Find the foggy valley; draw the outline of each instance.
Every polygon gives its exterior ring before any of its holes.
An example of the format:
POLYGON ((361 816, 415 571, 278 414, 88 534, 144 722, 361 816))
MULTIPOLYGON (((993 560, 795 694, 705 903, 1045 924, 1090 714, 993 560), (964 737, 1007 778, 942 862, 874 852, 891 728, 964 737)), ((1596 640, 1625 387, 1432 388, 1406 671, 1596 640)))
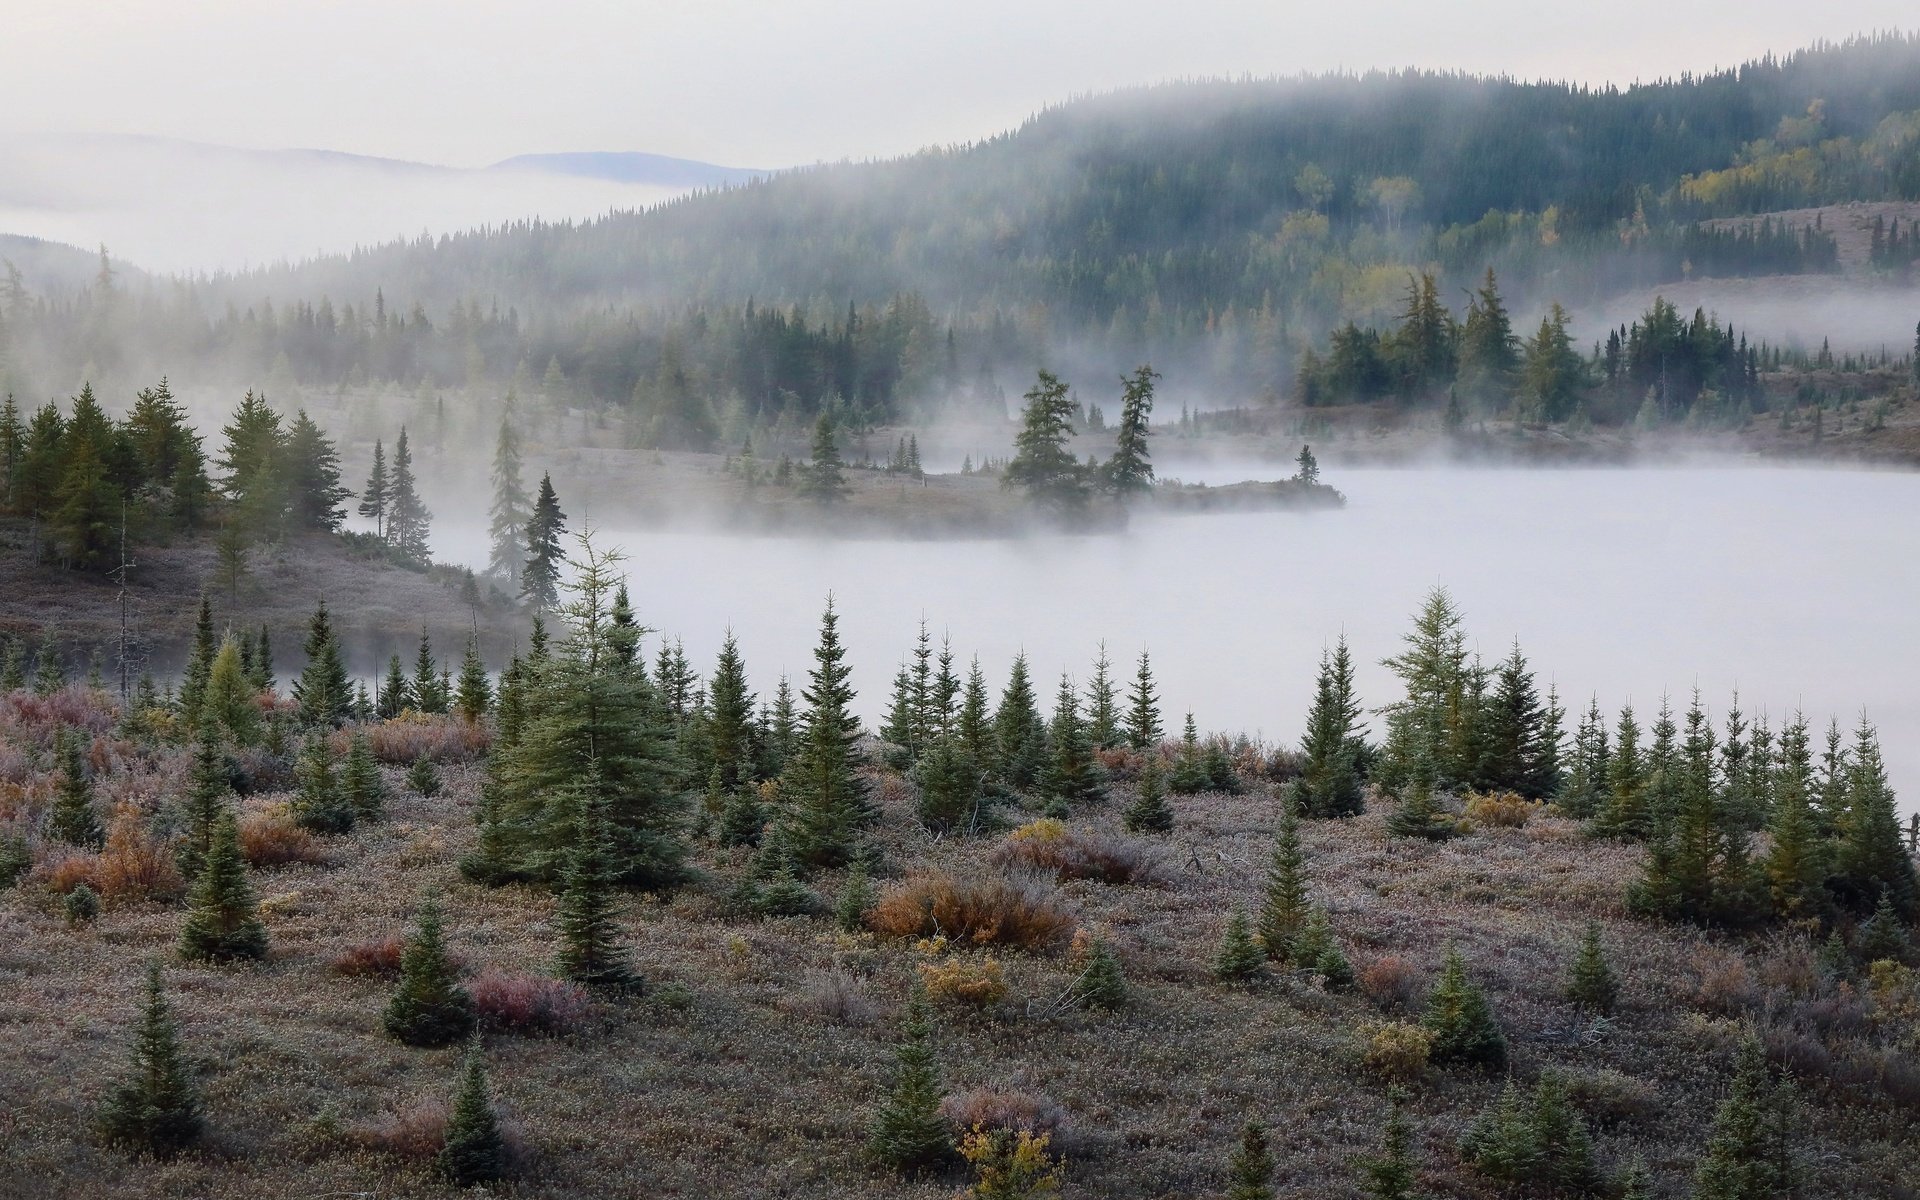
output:
POLYGON ((14 68, 0 77, 0 1017, 0 1198, 321 1196, 1182 1198, 1789 1198, 1920 1197, 1920 636, 1920 37, 1877 1, 1593 15, 1366 0, 1350 22, 1222 0, 1179 14, 1120 4, 1093 30, 1046 7, 926 14, 741 0, 697 9, 339 4, 322 13, 140 5, 108 28, 23 0, 14 68))

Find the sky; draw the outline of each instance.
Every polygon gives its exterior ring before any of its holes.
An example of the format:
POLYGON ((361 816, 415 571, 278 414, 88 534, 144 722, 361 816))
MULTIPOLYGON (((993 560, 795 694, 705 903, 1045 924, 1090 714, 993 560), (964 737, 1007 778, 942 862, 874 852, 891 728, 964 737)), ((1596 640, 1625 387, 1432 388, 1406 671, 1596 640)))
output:
POLYGON ((1105 0, 1101 3, 1006 0, 930 3, 919 0, 517 0, 117 0, 103 7, 64 0, 0 0, 6 67, 0 74, 0 132, 143 134, 257 148, 311 147, 469 167, 541 150, 642 150, 749 168, 890 155, 989 135, 1071 95, 1170 78, 1409 66, 1619 83, 1735 64, 1763 53, 1919 22, 1912 0, 1618 0, 1605 6, 1520 0, 1313 0, 1105 0))

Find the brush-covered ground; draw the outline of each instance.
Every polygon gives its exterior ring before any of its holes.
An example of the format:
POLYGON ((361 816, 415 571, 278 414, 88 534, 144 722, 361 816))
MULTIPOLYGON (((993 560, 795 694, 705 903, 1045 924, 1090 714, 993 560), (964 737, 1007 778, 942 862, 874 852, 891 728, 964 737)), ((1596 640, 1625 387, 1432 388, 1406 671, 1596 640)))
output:
MULTIPOLYGON (((1350 992, 1287 974, 1253 985, 1216 982, 1211 963, 1233 909, 1257 909, 1277 810, 1271 784, 1244 754, 1245 791, 1177 797, 1171 834, 1134 836, 1119 829, 1138 756, 1112 754, 1110 799, 1066 819, 1067 836, 1104 837, 1135 883, 1040 880, 1027 885, 1076 932, 1046 948, 970 947, 841 930, 831 917, 750 919, 728 905, 748 852, 695 841, 699 878, 670 897, 625 897, 620 925, 647 987, 631 1001, 562 995, 554 1033, 489 1033, 484 1046, 494 1094, 523 1148, 515 1177, 495 1190, 518 1197, 951 1197, 966 1182, 960 1173, 904 1182, 864 1163, 865 1122, 889 1081, 903 1000, 921 970, 986 973, 979 1004, 936 998, 934 1043, 947 1090, 972 1095, 973 1112, 1023 1110, 1054 1129, 1068 1197, 1220 1197, 1230 1148, 1249 1117, 1270 1128, 1281 1197, 1360 1197, 1360 1161, 1379 1149, 1389 1081, 1368 1058, 1370 1031, 1382 1022, 1415 1021, 1445 947, 1457 946, 1489 994, 1522 1082, 1549 1068, 1567 1072, 1609 1170, 1643 1157, 1664 1196, 1683 1196, 1748 1030, 1797 1071, 1794 1140, 1807 1196, 1913 1197, 1920 1114, 1912 976, 1885 987, 1829 981, 1800 936, 1734 941, 1627 918, 1621 898, 1642 851, 1592 839, 1550 813, 1436 844, 1387 837, 1383 801, 1357 819, 1303 824, 1313 898, 1327 907, 1360 981, 1350 992), (1625 995, 1612 1020, 1584 1016, 1562 998, 1567 968, 1586 921, 1596 918, 1625 995), (1106 938, 1124 967, 1130 998, 1113 1013, 1063 1006, 1086 937, 1106 938), (988 959, 999 965, 1005 995, 994 998, 988 959)), ((247 760, 261 788, 240 801, 271 951, 263 964, 219 968, 183 964, 174 953, 184 909, 169 891, 160 837, 186 778, 185 752, 128 741, 103 695, 76 686, 51 697, 0 697, 0 820, 25 829, 49 801, 53 725, 88 728, 97 802, 114 813, 114 839, 100 859, 75 863, 51 844, 36 844, 36 865, 0 902, 0 1195, 26 1197, 434 1197, 455 1194, 428 1166, 460 1052, 410 1049, 382 1036, 380 1013, 393 985, 378 972, 425 892, 441 893, 452 948, 473 974, 549 973, 556 945, 552 894, 465 883, 454 863, 472 844, 483 735, 448 718, 409 718, 370 730, 383 762, 439 757, 445 788, 428 799, 389 764, 387 816, 341 837, 304 841, 284 821, 285 777, 267 755, 247 760), (91 1131, 95 1107, 124 1070, 144 963, 157 956, 203 1093, 209 1132, 199 1147, 167 1162, 130 1158, 91 1131), (86 876, 107 893, 96 921, 70 925, 56 889, 86 876)), ((1465 1198, 1503 1194, 1462 1162, 1455 1142, 1503 1082, 1480 1070, 1430 1068, 1407 1076, 1423 1192, 1465 1198)), ((1009 834, 931 838, 914 819, 911 785, 873 769, 887 871, 879 895, 924 872, 998 876, 1009 834)), ((840 876, 812 881, 831 900, 840 876)), ((1034 819, 1013 806, 1006 827, 1034 819)))

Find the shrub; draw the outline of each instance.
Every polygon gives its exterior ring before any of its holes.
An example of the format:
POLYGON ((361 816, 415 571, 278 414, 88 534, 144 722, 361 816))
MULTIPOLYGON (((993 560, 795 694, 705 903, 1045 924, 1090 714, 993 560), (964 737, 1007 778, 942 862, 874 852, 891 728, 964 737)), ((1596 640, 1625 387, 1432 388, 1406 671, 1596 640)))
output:
POLYGON ((466 982, 465 987, 481 1029, 491 1033, 528 1033, 563 1034, 575 1028, 586 1018, 591 1006, 588 991, 577 983, 539 975, 511 972, 490 966, 466 982))
POLYGON ((103 851, 98 855, 93 875, 95 885, 106 898, 118 901, 175 898, 183 892, 184 886, 171 851, 150 832, 140 812, 132 806, 123 804, 116 810, 103 851))
POLYGON ((422 753, 410 766, 406 774, 407 786, 422 797, 431 798, 436 796, 440 793, 442 786, 441 776, 432 759, 422 753))
POLYGON ((1753 981, 1744 957, 1737 952, 1706 950, 1701 954, 1698 980, 1694 993, 1695 1005, 1705 1011, 1729 1015, 1737 1014, 1752 1008, 1759 1000, 1759 992, 1753 981))
POLYGON ((474 761, 484 754, 490 741, 486 723, 470 723, 463 720, 409 712, 399 717, 369 726, 365 731, 374 756, 385 765, 409 766, 423 757, 438 763, 474 761))
POLYGON ((1018 1090, 983 1086, 947 1095, 940 1103, 939 1112, 952 1128, 993 1131, 1023 1131, 1030 1134, 1056 1137, 1066 1135, 1069 1123, 1068 1113, 1062 1106, 1045 1095, 1018 1090))
POLYGON ((316 864, 328 861, 326 853, 312 833, 302 827, 282 808, 246 813, 239 820, 239 835, 242 855, 248 864, 255 867, 266 867, 300 863, 316 864))
POLYGON ((1512 792, 1470 793, 1465 804, 1465 816, 1475 824, 1495 828, 1521 828, 1544 807, 1538 801, 1530 801, 1512 792))
POLYGON ((399 1108, 387 1110, 368 1120, 354 1125, 348 1132, 348 1140, 363 1149, 388 1154, 415 1163, 427 1162, 437 1155, 445 1143, 451 1110, 445 1100, 428 1096, 399 1108))
POLYGON ((917 874, 889 890, 868 914, 868 923, 875 931, 895 936, 929 937, 938 935, 979 944, 996 944, 1046 950, 1059 945, 1070 935, 1075 921, 1059 906, 1050 888, 1039 880, 993 875, 962 878, 941 871, 917 874))
POLYGON ((992 1131, 975 1129, 964 1137, 960 1152, 976 1173, 976 1183, 964 1194, 974 1200, 1045 1200, 1058 1195, 1062 1166, 1048 1154, 1049 1139, 1047 1135, 1036 1136, 1024 1131, 992 1131))
POLYGON ((98 854, 60 849, 53 849, 33 872, 31 880, 56 895, 65 896, 81 885, 87 886, 96 892, 95 879, 98 868, 98 854))
POLYGON ((1363 1064, 1370 1072, 1391 1083, 1410 1083, 1423 1077, 1427 1073, 1434 1038, 1431 1031, 1420 1026, 1403 1022, 1369 1022, 1360 1029, 1364 1040, 1363 1064))
POLYGON ((356 977, 365 976, 393 977, 398 975, 405 946, 405 940, 396 934, 356 943, 335 954, 329 962, 330 969, 337 974, 356 977))
POLYGON ((860 979, 843 968, 827 971, 815 971, 806 976, 797 990, 781 1000, 780 1007, 787 1012, 815 1016, 846 1025, 861 1026, 871 1023, 878 1016, 878 1007, 860 979))
POLYGON ((1654 1087, 1639 1079, 1608 1068, 1565 1071, 1562 1076, 1569 1100, 1597 1125, 1606 1128, 1625 1125, 1647 1125, 1657 1116, 1659 1109, 1658 1095, 1654 1087))
POLYGON ((1398 1011, 1408 1008, 1425 990, 1425 974, 1415 965, 1402 957, 1388 954, 1364 961, 1356 973, 1359 990, 1372 1002, 1389 1011, 1398 1011))
POLYGON ((1070 829, 1057 819, 1045 818, 1015 829, 995 852, 994 861, 1003 867, 1032 869, 1051 873, 1061 880, 1090 879, 1109 884, 1146 883, 1161 880, 1163 873, 1160 851, 1141 843, 1088 831, 1070 829))
POLYGON ((977 962, 957 958, 923 963, 919 968, 920 977, 929 998, 938 1001, 950 1001, 974 1007, 986 1007, 999 1002, 1006 997, 1008 989, 1000 962, 990 957, 977 962))

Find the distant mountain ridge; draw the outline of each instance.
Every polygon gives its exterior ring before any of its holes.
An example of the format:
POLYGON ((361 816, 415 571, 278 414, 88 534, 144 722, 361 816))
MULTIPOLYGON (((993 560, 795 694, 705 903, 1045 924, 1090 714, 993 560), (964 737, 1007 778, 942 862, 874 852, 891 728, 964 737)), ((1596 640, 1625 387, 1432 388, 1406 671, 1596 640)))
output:
POLYGON ((707 188, 747 182, 773 173, 765 170, 721 166, 704 162, 642 152, 612 151, 520 154, 491 165, 488 170, 535 170, 629 183, 643 183, 661 186, 707 188))

